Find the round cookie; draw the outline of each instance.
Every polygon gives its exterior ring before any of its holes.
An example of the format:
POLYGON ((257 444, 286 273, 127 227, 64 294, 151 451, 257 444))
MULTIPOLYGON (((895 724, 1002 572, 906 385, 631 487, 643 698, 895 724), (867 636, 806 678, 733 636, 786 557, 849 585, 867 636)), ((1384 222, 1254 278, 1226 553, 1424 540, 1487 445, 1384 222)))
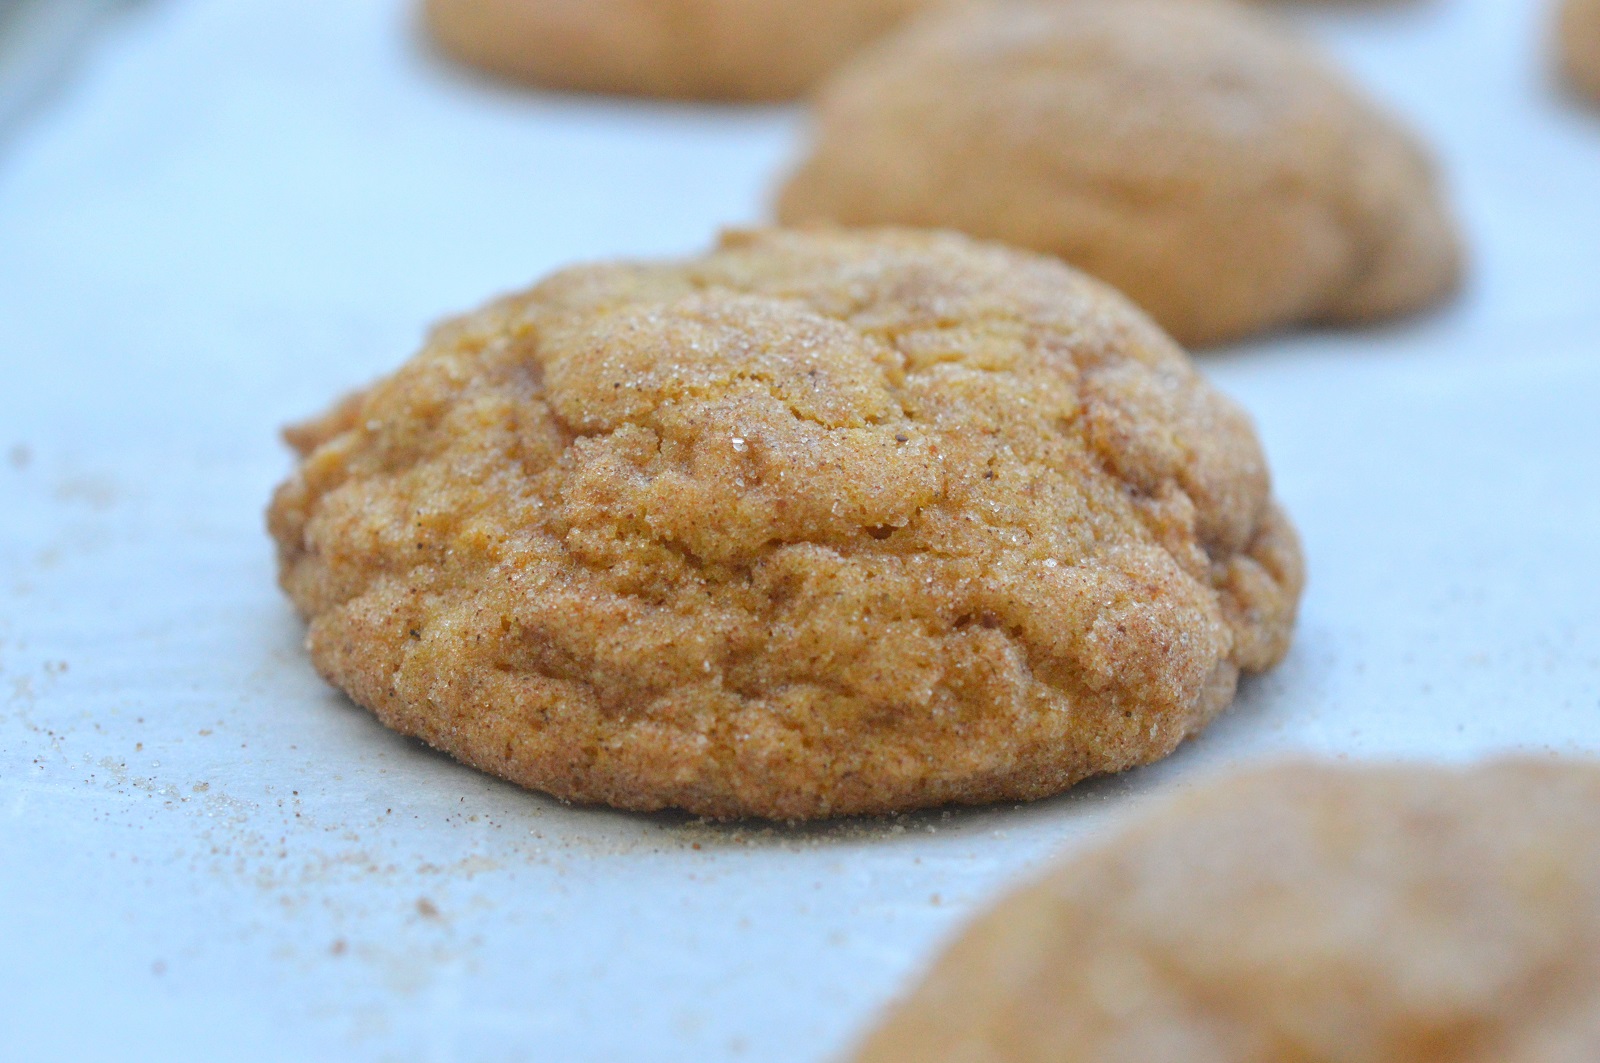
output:
POLYGON ((1359 769, 1293 765, 1235 777, 1174 801, 1139 825, 1009 898, 969 927, 854 1057, 855 1063, 1305 1063, 1572 1063, 1600 1058, 1600 766, 1582 762, 1501 762, 1463 772, 1414 766, 1359 769))
POLYGON ((580 266, 442 327, 402 370, 289 436, 304 458, 269 510, 285 588, 310 623, 307 645, 320 672, 387 723, 494 774, 569 799, 635 809, 795 819, 1040 796, 1169 754, 1231 701, 1239 672, 1268 669, 1286 652, 1303 579, 1297 538, 1270 494, 1267 468, 1249 419, 1196 374, 1185 354, 1116 293, 1055 261, 946 234, 770 231, 729 235, 717 251, 685 262, 580 266))
POLYGON ((1408 133, 1272 20, 1240 6, 1199 0, 1083 0, 1030 3, 1021 1, 933 13, 843 69, 820 90, 815 149, 782 189, 776 212, 784 223, 891 224, 951 228, 1054 254, 1120 288, 1185 344, 1215 344, 1294 323, 1366 321, 1412 310, 1439 300, 1459 283, 1459 243, 1426 154, 1408 133))
POLYGON ((425 0, 424 21, 433 38, 451 56, 492 73, 553 88, 680 98, 744 100, 787 100, 801 95, 853 53, 932 0, 425 0))
POLYGON ((1600 0, 1565 0, 1561 15, 1559 35, 1563 72, 1569 83, 1579 92, 1596 101, 1600 101, 1600 0))

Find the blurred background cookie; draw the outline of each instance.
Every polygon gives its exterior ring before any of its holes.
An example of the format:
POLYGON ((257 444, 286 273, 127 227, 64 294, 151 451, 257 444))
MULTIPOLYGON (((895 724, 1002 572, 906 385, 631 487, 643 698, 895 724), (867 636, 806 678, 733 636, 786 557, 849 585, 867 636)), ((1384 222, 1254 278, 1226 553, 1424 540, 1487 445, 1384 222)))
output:
POLYGON ((1300 322, 1368 321, 1417 309, 1440 300, 1458 284, 1461 256, 1456 230, 1426 152, 1409 132, 1275 22, 1243 7, 1204 0, 1080 0, 987 5, 932 13, 842 70, 821 89, 814 148, 783 189, 776 210, 783 223, 894 224, 952 228, 1057 255, 1122 289, 1184 344, 1213 344, 1300 322))
POLYGON ((971 926, 855 1057, 856 1063, 1135 1063, 1140 1060, 1191 1063, 1439 1063, 1573 1063, 1600 1058, 1600 771, 1591 762, 1502 762, 1465 771, 1419 766, 1362 768, 1291 765, 1224 780, 1173 801, 1114 840, 1074 860, 1008 899, 971 926))
POLYGON ((1303 580, 1298 539, 1271 495, 1267 467, 1249 419, 1196 373, 1184 353, 1115 292, 1053 260, 937 233, 769 233, 733 235, 713 254, 684 262, 582 266, 447 325, 398 373, 289 436, 304 460, 270 507, 284 586, 310 624, 308 644, 318 670, 387 723, 500 776, 562 797, 635 809, 795 819, 1046 796, 1087 777, 1163 758, 1231 702, 1239 674, 1271 668, 1287 650, 1303 580))
POLYGON ((787 100, 798 96, 864 45, 934 0, 425 0, 423 17, 432 37, 450 56, 495 74, 552 88, 663 97, 740 100, 787 100))
POLYGON ((1569 83, 1580 92, 1596 101, 1600 101, 1600 0, 1565 0, 1561 14, 1559 34, 1562 68, 1569 83))

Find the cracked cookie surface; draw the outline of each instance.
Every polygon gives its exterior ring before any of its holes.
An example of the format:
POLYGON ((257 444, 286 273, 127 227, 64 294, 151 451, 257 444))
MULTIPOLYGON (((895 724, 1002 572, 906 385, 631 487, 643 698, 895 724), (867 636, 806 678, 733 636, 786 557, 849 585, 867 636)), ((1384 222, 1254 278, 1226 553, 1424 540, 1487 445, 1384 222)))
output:
POLYGON ((935 0, 426 0, 423 17, 434 40, 455 58, 498 75, 553 88, 689 99, 784 100, 796 98, 855 52, 935 0))
POLYGON ((1156 1060, 1201 1063, 1569 1063, 1600 1057, 1600 767, 1588 761, 1500 761, 1462 771, 1417 765, 1359 768, 1301 764, 1254 770, 1176 798, 1113 840, 1086 852, 1002 902, 967 929, 854 1057, 856 1063, 1145 1063, 1156 1060))
POLYGON ((819 90, 814 147, 781 191, 776 208, 781 222, 944 227, 1053 254, 1121 289, 1185 345, 1217 343, 1299 323, 1368 322, 1436 304, 1457 286, 1461 270, 1460 240, 1425 150, 1411 134, 1267 15, 1211 0, 1079 0, 1044 3, 1017 0, 931 14, 842 69, 819 90))
POLYGON ((1270 493, 1267 467, 1248 418, 1195 373, 1186 355, 1116 293, 1053 260, 939 233, 775 231, 729 234, 714 253, 681 262, 579 266, 441 327, 401 371, 288 434, 303 459, 269 509, 285 588, 309 622, 308 647, 321 673, 389 724, 490 772, 561 797, 634 809, 794 819, 1045 796, 1086 777, 1162 758, 1230 702, 1239 672, 1270 668, 1287 649, 1303 578, 1297 538, 1270 493))

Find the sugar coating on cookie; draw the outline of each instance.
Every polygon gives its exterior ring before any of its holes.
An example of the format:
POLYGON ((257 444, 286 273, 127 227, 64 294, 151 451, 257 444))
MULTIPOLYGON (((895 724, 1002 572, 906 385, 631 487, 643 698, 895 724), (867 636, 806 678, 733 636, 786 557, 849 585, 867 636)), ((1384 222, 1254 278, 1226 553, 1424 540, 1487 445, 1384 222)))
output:
POLYGON ((499 75, 553 88, 677 98, 745 100, 785 100, 797 97, 866 44, 890 30, 912 12, 929 6, 931 0, 424 0, 424 21, 431 35, 446 52, 463 61, 499 75))
POLYGON ((1116 293, 1054 260, 941 234, 764 231, 729 235, 713 254, 681 262, 581 266, 443 326, 401 371, 289 435, 304 459, 270 506, 284 587, 309 621, 309 651, 322 674, 388 723, 489 772, 564 798, 643 810, 674 807, 709 816, 794 819, 1045 796, 1086 777, 1163 758, 1231 701, 1239 672, 1267 669, 1286 652, 1303 580, 1298 541, 1269 491, 1268 469, 1248 418, 1197 375, 1185 354, 1116 293))
POLYGON ((1600 0, 1564 0, 1559 29, 1559 41, 1563 72, 1569 84, 1587 97, 1600 101, 1600 0))
POLYGON ((969 927, 854 1057, 855 1063, 1292 1063, 1572 1063, 1600 1058, 1600 765, 1524 760, 1459 771, 1427 767, 1343 768, 1296 765, 1244 774, 1173 801, 1131 830, 1010 897, 969 927))
POLYGON ((1020 1, 932 13, 846 67, 820 89, 814 149, 782 189, 776 212, 785 223, 891 224, 951 228, 1054 254, 1120 288, 1184 344, 1210 344, 1296 323, 1365 321, 1410 311, 1438 301, 1459 283, 1459 241, 1427 155, 1412 136, 1267 15, 1210 0, 1079 0, 1035 4, 1020 1))

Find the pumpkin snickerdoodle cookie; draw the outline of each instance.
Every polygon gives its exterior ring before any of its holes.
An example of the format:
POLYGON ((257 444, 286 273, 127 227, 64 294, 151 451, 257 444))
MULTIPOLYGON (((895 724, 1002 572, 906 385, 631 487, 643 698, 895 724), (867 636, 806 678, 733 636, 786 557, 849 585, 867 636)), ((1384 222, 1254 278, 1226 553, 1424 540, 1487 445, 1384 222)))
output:
POLYGON ((1302 1063, 1572 1063, 1600 1058, 1600 765, 1581 761, 1501 761, 1461 771, 1415 765, 1359 768, 1298 764, 1249 771, 1175 799, 1118 837, 1078 857, 1002 902, 968 928, 853 1058, 855 1063, 1302 1063))
POLYGON ((446 52, 465 62, 500 75, 552 88, 665 97, 740 100, 788 100, 803 94, 826 73, 931 0, 425 0, 424 19, 429 32, 446 52))
POLYGON ((1366 322, 1437 302, 1456 286, 1461 267, 1458 238, 1426 153, 1407 131, 1266 14, 1211 0, 1018 0, 937 11, 844 68, 819 91, 815 147, 781 191, 776 212, 783 222, 944 227, 1054 254, 1121 289, 1184 344, 1209 344, 1301 322, 1366 322))
POLYGON ((781 231, 730 234, 712 254, 681 262, 581 266, 441 327, 407 366, 289 436, 303 458, 269 510, 285 589, 309 621, 308 648, 320 672, 389 724, 496 775, 566 798, 643 810, 675 807, 710 816, 798 819, 1048 795, 1084 778, 1165 757, 1231 701, 1239 673, 1268 669, 1286 652, 1303 577, 1297 537, 1270 494, 1267 466, 1248 418, 1197 375, 1185 354, 1119 295, 1056 261, 940 233, 781 231))

